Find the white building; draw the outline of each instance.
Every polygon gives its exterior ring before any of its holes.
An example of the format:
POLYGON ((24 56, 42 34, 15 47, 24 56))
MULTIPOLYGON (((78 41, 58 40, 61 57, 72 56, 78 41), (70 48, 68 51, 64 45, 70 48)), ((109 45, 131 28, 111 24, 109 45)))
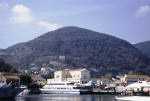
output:
POLYGON ((31 75, 32 82, 37 84, 41 86, 44 86, 46 83, 47 82, 45 78, 44 80, 44 78, 37 75, 31 75))
POLYGON ((87 69, 83 68, 81 69, 66 69, 58 71, 57 70, 54 74, 54 79, 48 79, 48 82, 59 81, 63 81, 74 82, 82 84, 84 84, 90 81, 91 75, 90 77, 90 73, 87 69))

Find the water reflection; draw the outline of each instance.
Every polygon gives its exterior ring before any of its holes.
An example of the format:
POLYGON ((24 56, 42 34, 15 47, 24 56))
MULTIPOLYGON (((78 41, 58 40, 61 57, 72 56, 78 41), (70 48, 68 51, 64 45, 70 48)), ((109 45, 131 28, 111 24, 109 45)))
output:
POLYGON ((62 94, 64 95, 58 94, 60 95, 56 94, 51 94, 47 95, 46 94, 42 95, 31 95, 23 97, 17 97, 14 99, 0 100, 1 101, 115 101, 114 96, 106 95, 68 95, 62 94))

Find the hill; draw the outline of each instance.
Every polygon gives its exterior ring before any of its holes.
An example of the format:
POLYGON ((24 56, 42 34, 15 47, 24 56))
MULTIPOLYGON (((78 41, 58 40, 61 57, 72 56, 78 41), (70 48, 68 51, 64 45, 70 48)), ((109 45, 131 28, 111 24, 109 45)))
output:
POLYGON ((143 41, 145 42, 138 43, 134 45, 137 49, 138 49, 144 54, 150 57, 150 41, 143 41))
POLYGON ((57 30, 46 33, 30 41, 25 43, 21 43, 10 47, 6 49, 3 55, 0 55, 0 57, 11 63, 14 66, 18 68, 26 69, 30 69, 33 67, 38 68, 45 67, 49 68, 53 70, 64 68, 79 68, 83 67, 87 68, 91 71, 92 75, 93 76, 97 76, 104 75, 108 73, 116 74, 131 73, 140 73, 145 74, 149 73, 150 59, 142 54, 141 52, 128 42, 124 40, 112 36, 82 28, 70 26, 71 27, 67 27, 61 28, 57 30))
POLYGON ((4 51, 2 50, 4 49, 0 49, 0 52, 4 51))
POLYGON ((6 63, 1 59, 0 60, 0 72, 9 72, 16 73, 18 71, 15 69, 10 65, 6 63))

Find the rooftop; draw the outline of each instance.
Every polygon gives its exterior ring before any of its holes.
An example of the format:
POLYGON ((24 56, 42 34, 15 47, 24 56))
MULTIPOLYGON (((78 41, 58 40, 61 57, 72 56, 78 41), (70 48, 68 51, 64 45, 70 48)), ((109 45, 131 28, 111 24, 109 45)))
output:
POLYGON ((9 76, 21 76, 21 74, 17 73, 12 73, 4 72, 0 72, 0 75, 9 76))
POLYGON ((68 71, 80 71, 85 70, 85 68, 82 68, 78 69, 71 69, 68 71))
POLYGON ((126 74, 125 76, 128 78, 150 78, 146 75, 136 75, 126 74))

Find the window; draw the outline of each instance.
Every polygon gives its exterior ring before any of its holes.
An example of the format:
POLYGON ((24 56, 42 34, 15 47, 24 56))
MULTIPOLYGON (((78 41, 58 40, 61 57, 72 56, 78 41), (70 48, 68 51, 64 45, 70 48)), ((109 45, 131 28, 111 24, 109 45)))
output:
POLYGON ((74 85, 74 83, 67 83, 67 85, 74 85))
POLYGON ((87 78, 86 74, 85 76, 84 74, 83 78, 87 78))
POLYGON ((59 75, 57 75, 56 78, 59 78, 59 75))

